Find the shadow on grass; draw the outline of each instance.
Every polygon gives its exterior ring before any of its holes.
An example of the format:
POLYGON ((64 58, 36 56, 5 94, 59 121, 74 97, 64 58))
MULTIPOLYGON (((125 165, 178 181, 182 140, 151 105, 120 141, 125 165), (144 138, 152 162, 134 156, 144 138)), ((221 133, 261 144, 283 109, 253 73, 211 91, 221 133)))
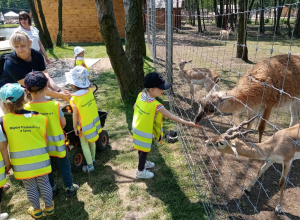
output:
POLYGON ((176 179, 178 178, 172 170, 166 163, 160 152, 158 151, 158 147, 157 143, 154 143, 151 152, 148 157, 158 165, 152 170, 155 174, 153 180, 145 181, 148 187, 147 191, 153 196, 161 200, 166 206, 171 215, 171 219, 204 219, 206 218, 204 210, 200 202, 196 202, 194 203, 190 201, 180 187, 180 185, 176 179))

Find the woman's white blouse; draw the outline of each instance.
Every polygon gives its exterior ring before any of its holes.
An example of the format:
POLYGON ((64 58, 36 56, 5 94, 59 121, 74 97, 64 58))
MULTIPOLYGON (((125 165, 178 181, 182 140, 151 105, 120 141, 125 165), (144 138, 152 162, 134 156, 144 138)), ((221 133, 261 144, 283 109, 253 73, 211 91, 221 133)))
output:
POLYGON ((20 30, 26 33, 32 41, 32 45, 31 48, 36 50, 39 51, 40 51, 39 40, 39 31, 36 27, 30 26, 30 31, 29 31, 25 29, 21 26, 20 25, 17 29, 17 31, 20 30))

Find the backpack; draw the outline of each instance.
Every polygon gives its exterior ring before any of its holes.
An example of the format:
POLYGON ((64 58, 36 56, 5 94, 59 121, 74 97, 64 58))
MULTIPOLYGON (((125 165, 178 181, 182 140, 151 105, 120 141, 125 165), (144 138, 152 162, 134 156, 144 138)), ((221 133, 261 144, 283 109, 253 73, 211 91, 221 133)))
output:
POLYGON ((4 53, 3 52, 0 56, 0 79, 2 74, 4 68, 4 64, 7 57, 10 53, 8 52, 4 53))

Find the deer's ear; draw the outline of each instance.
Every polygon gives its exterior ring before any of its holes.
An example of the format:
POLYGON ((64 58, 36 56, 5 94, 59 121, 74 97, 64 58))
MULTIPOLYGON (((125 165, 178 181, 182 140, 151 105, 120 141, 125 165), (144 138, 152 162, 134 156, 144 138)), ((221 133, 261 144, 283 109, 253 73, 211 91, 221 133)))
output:
POLYGON ((225 97, 219 96, 220 100, 220 104, 222 104, 227 101, 231 99, 233 96, 223 96, 225 97))
MULTIPOLYGON (((220 86, 216 84, 215 84, 211 90, 210 92, 216 92, 220 91, 220 86)), ((216 83, 217 83, 217 82, 216 81, 216 83)))

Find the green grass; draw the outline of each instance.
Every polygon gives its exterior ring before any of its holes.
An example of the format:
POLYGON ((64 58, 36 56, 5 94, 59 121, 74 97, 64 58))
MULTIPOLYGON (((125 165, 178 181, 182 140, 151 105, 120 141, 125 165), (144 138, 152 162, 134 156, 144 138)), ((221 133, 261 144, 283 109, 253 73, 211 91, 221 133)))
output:
MULTIPOLYGON (((98 104, 98 108, 109 112, 105 125, 105 129, 108 133, 110 138, 110 144, 107 150, 96 155, 96 166, 95 172, 89 175, 82 172, 73 172, 74 181, 80 185, 77 197, 68 199, 63 195, 63 185, 60 177, 58 182, 61 193, 54 198, 56 208, 54 217, 44 217, 43 219, 83 220, 88 219, 121 219, 133 217, 137 219, 146 219, 150 220, 163 219, 206 219, 204 212, 198 198, 198 193, 195 188, 179 142, 173 144, 169 144, 164 142, 162 146, 155 144, 149 156, 149 160, 155 162, 156 166, 153 170, 155 177, 150 180, 135 180, 135 170, 138 162, 137 153, 133 148, 130 131, 133 112, 133 106, 127 102, 122 102, 116 77, 112 70, 101 74, 93 81, 98 84, 99 88, 95 95, 98 104)), ((10 190, 4 194, 2 205, 2 211, 9 213, 11 217, 24 220, 32 218, 25 212, 30 205, 27 199, 25 191, 20 181, 15 181, 12 176, 8 179, 12 186, 10 190)), ((145 57, 145 73, 153 71, 152 62, 151 58, 145 57)), ((164 130, 174 128, 174 124, 166 119, 164 125, 164 130)), ((162 97, 163 102, 167 106, 166 97, 162 97)))
POLYGON ((20 24, 3 24, 5 25, 0 24, 0 29, 3 28, 15 28, 20 26, 20 24))

